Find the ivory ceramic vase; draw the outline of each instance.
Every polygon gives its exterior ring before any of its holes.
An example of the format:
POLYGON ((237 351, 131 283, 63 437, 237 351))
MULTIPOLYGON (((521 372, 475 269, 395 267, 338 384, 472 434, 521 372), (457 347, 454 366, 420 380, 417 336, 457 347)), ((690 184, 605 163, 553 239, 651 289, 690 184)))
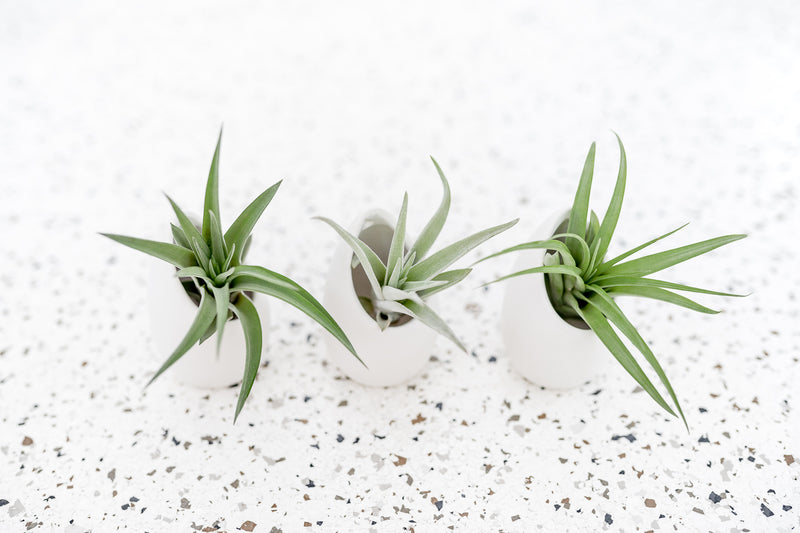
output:
MULTIPOLYGON (((216 347, 217 341, 214 335, 201 344, 194 346, 165 373, 182 383, 202 388, 218 388, 227 387, 241 381, 244 370, 246 347, 244 335, 238 320, 229 320, 225 328, 218 356, 216 347)), ((153 263, 150 274, 149 293, 149 302, 152 336, 159 355, 166 359, 178 345, 190 327, 198 311, 197 307, 183 287, 176 275, 176 268, 164 262, 153 263)), ((269 322, 268 307, 263 297, 257 294, 253 301, 259 312, 265 346, 269 322)))
MULTIPOLYGON (((579 386, 594 377, 607 358, 602 343, 584 323, 582 328, 569 323, 560 317, 553 308, 548 297, 543 273, 518 276, 507 280, 502 313, 502 332, 505 344, 505 351, 513 368, 532 383, 549 388, 565 389, 579 386)), ((562 211, 548 218, 538 229, 531 240, 545 240, 556 234, 559 227, 568 217, 570 211, 562 211)), ((518 253, 513 272, 544 265, 543 260, 546 250, 523 250, 518 253)))
MULTIPOLYGON (((404 383, 419 373, 428 360, 436 341, 436 332, 416 319, 407 319, 382 331, 373 317, 369 315, 360 302, 358 296, 368 296, 370 292, 369 284, 361 266, 353 270, 351 263, 353 256, 352 250, 342 241, 335 252, 329 269, 324 300, 325 307, 345 332, 367 367, 362 366, 332 335, 326 334, 326 339, 329 358, 342 372, 355 381, 370 386, 390 386, 404 383)), ((395 223, 386 211, 374 210, 359 216, 350 227, 349 231, 370 246, 383 261, 387 259, 395 223)))

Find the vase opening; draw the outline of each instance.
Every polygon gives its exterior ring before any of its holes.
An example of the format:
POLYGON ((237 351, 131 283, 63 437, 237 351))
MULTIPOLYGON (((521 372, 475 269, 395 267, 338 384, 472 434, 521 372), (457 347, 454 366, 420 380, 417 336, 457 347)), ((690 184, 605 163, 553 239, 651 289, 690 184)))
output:
MULTIPOLYGON (((576 316, 565 316, 556 309, 555 296, 550 284, 550 276, 544 273, 543 280, 548 299, 554 312, 564 321, 568 324, 579 329, 586 330, 590 329, 589 325, 582 319, 576 316)), ((569 219, 568 215, 553 231, 552 235, 566 233, 568 228, 569 219)), ((584 301, 580 300, 578 305, 581 308, 588 304, 584 301)), ((566 241, 566 237, 559 237, 555 239, 562 242, 566 241)), ((545 251, 546 254, 551 252, 545 251)))

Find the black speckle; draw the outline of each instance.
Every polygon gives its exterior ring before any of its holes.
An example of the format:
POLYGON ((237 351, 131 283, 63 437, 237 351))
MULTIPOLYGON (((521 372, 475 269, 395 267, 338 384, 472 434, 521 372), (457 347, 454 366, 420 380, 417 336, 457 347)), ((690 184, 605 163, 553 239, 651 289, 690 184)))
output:
POLYGON ((488 360, 488 362, 493 363, 494 363, 498 360, 497 359, 495 356, 491 356, 488 360))
POLYGON ((702 436, 698 439, 698 443, 708 443, 710 442, 708 438, 708 436, 702 436))
POLYGON ((556 511, 560 509, 561 505, 559 504, 554 504, 554 507, 556 511))
POLYGON ((5 505, 9 504, 9 501, 4 499, 0 499, 0 507, 4 506, 5 505))
POLYGON ((755 462, 755 457, 751 456, 748 456, 747 460, 750 462, 755 462))
POLYGON ((318 521, 316 522, 318 526, 321 526, 323 523, 323 521, 318 521))
POLYGON ((336 439, 339 443, 343 442, 344 438, 343 435, 339 434, 338 434, 336 439))
MULTIPOLYGON (((788 505, 783 505, 782 507, 783 511, 788 511, 792 509, 792 506, 788 505)), ((2 502, 6 500, 0 500, 0 505, 2 505, 2 502)))
POLYGON ((762 503, 760 508, 762 513, 767 517, 770 517, 774 515, 774 514, 766 505, 762 503))
POLYGON ((435 404, 435 406, 436 408, 441 411, 443 408, 443 403, 441 402, 439 402, 435 404))
POLYGON ((122 510, 127 510, 130 506, 130 505, 126 503, 121 506, 122 510))
POLYGON ((774 489, 770 489, 766 492, 769 494, 776 494, 775 490, 774 489))
POLYGON ((629 435, 625 435, 619 436, 621 435, 616 435, 612 436, 612 441, 616 441, 623 438, 627 439, 630 442, 634 442, 636 439, 634 435, 632 434, 627 434, 629 435))
POLYGON ((441 511, 443 507, 443 501, 441 500, 435 502, 435 506, 437 507, 437 510, 441 511))
POLYGON ((132 497, 128 500, 131 502, 135 502, 134 503, 139 501, 140 500, 136 497, 132 497))
POLYGON ((604 520, 607 524, 611 525, 613 522, 612 516, 610 514, 606 513, 604 519, 604 520))
POLYGON ((314 481, 309 479, 308 483, 305 485, 309 488, 311 488, 315 487, 314 481))
POLYGON ((593 395, 595 396, 598 395, 602 392, 602 389, 599 389, 590 394, 593 395))
POLYGON ((180 441, 178 440, 173 436, 172 439, 173 444, 177 446, 178 445, 180 444, 180 441))
POLYGON ((706 413, 707 411, 707 409, 702 407, 700 407, 699 410, 700 413, 706 413))
POLYGON ((709 500, 716 504, 720 502, 721 500, 721 496, 712 491, 709 496, 709 500))
POLYGON ((305 396, 304 399, 304 403, 306 403, 311 400, 311 396, 305 396))

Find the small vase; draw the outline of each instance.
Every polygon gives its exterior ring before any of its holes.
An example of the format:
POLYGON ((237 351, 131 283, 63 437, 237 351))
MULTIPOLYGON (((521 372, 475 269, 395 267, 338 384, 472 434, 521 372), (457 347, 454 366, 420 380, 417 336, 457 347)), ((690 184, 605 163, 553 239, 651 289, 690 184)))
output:
MULTIPOLYGON (((181 383, 201 388, 217 388, 228 387, 242 380, 244 370, 246 345, 241 325, 237 319, 231 319, 226 323, 218 355, 216 333, 202 343, 194 346, 165 372, 181 383)), ((189 329, 198 311, 198 307, 190 297, 176 275, 176 268, 166 263, 153 263, 150 274, 149 291, 149 302, 152 337, 158 353, 164 360, 173 352, 189 329)), ((256 295, 253 300, 260 317, 263 339, 262 346, 265 346, 269 324, 269 314, 267 305, 262 296, 256 295)))
MULTIPOLYGON (((545 285, 544 274, 538 273, 514 277, 504 282, 506 287, 502 313, 502 332, 505 344, 505 350, 513 368, 529 381, 546 388, 565 389, 580 386, 597 374, 603 362, 607 359, 603 345, 591 329, 582 322, 580 327, 566 321, 555 311, 550 302, 545 285)), ((546 219, 530 240, 546 240, 553 236, 568 217, 570 211, 562 211, 546 219)), ((542 265, 546 250, 523 250, 517 253, 517 258, 512 273, 542 265)))
MULTIPOLYGON (((376 387, 397 385, 407 381, 419 373, 429 359, 437 339, 437 332, 415 319, 405 318, 382 331, 374 318, 369 315, 359 300, 359 295, 366 296, 370 294, 370 288, 362 267, 352 268, 351 263, 353 256, 352 250, 343 240, 335 252, 330 265, 324 299, 325 307, 346 333, 367 368, 362 365, 331 335, 326 334, 329 359, 348 377, 362 384, 376 387)), ((375 210, 366 213, 356 219, 348 230, 370 246, 382 260, 386 262, 395 224, 387 211, 375 210)))

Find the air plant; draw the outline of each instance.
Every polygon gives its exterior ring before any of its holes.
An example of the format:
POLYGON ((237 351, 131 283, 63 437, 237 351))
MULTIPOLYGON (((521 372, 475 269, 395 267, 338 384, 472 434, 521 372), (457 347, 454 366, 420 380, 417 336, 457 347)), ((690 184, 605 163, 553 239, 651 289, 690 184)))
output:
POLYGON ((174 243, 161 242, 107 233, 101 234, 117 242, 165 261, 176 267, 176 277, 182 280, 184 287, 198 306, 196 317, 183 339, 147 384, 148 386, 195 345, 216 334, 218 353, 226 323, 230 320, 239 319, 246 341, 245 369, 235 412, 234 423, 240 413, 250 392, 260 365, 262 346, 262 332, 260 318, 251 298, 253 291, 280 299, 302 311, 328 331, 358 358, 353 346, 335 321, 317 300, 297 283, 282 275, 260 266, 243 264, 254 226, 278 190, 280 181, 270 187, 249 204, 224 233, 221 226, 218 185, 220 148, 222 135, 220 131, 206 186, 202 224, 198 227, 168 195, 167 198, 177 218, 178 225, 170 224, 174 243))
POLYGON ((712 314, 719 313, 673 291, 722 296, 743 296, 734 294, 704 289, 647 277, 655 273, 746 237, 740 234, 727 235, 633 259, 629 257, 685 227, 680 227, 608 260, 605 257, 619 218, 626 184, 627 162, 623 144, 617 135, 620 152, 620 164, 614 192, 602 223, 588 207, 595 160, 595 142, 589 149, 573 204, 568 216, 550 239, 525 243, 511 247, 489 256, 483 260, 526 249, 546 249, 543 264, 499 278, 492 283, 521 275, 543 273, 549 299, 555 311, 567 322, 592 330, 622 366, 661 407, 673 416, 678 416, 650 380, 612 325, 626 338, 652 368, 668 392, 684 424, 688 425, 674 389, 651 349, 614 300, 618 296, 632 296, 659 300, 703 313, 712 314))
POLYGON ((385 263, 371 247, 327 217, 315 217, 331 226, 353 250, 352 269, 362 265, 372 291, 369 297, 360 298, 365 311, 375 319, 381 330, 403 323, 404 317, 417 319, 453 342, 462 350, 466 349, 443 319, 433 311, 426 300, 435 294, 456 285, 469 275, 471 268, 446 270, 449 266, 485 241, 513 226, 519 219, 486 229, 456 242, 432 254, 428 255, 443 227, 449 212, 451 197, 449 184, 438 163, 431 157, 443 185, 443 197, 436 211, 412 246, 406 248, 406 223, 409 194, 405 193, 385 263))

